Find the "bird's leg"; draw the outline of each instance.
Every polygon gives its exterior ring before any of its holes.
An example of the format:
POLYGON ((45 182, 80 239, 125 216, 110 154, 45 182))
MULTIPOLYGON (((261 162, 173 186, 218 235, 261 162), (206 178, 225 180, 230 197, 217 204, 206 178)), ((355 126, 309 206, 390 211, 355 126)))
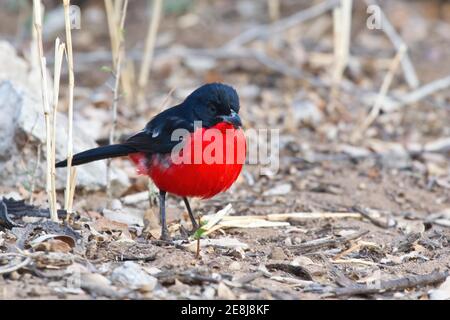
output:
POLYGON ((160 209, 160 213, 161 233, 161 240, 170 240, 170 238, 166 222, 165 202, 166 192, 167 191, 160 190, 159 195, 160 209))
POLYGON ((184 202, 187 210, 193 227, 193 231, 197 230, 199 227, 199 226, 194 216, 189 203, 187 197, 183 197, 184 202))

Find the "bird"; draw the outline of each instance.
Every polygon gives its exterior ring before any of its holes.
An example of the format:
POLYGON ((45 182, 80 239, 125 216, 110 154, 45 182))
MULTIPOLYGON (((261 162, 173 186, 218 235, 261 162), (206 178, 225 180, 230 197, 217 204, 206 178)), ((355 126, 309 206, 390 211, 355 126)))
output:
MULTIPOLYGON (((159 191, 159 209, 161 228, 161 240, 170 240, 166 219, 166 195, 171 194, 182 198, 188 212, 194 232, 199 227, 188 200, 191 197, 207 199, 227 190, 237 179, 242 170, 245 161, 247 144, 239 113, 240 107, 239 96, 232 86, 221 83, 209 83, 201 86, 188 95, 183 102, 167 109, 153 117, 142 130, 132 135, 122 143, 101 146, 78 153, 73 156, 71 165, 76 166, 99 160, 127 156, 135 165, 139 174, 150 176, 159 191)), ((67 159, 56 163, 56 168, 67 167, 67 159)))

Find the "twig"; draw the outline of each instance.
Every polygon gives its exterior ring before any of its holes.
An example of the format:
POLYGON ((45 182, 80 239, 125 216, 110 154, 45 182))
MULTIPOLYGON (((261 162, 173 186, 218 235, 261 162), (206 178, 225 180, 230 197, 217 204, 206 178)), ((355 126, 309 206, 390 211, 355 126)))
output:
POLYGON ((64 6, 65 28, 66 34, 67 52, 66 50, 69 72, 69 83, 68 126, 67 149, 67 175, 66 180, 65 201, 65 205, 64 207, 67 212, 71 212, 73 210, 70 206, 71 201, 70 196, 72 194, 71 187, 72 178, 71 176, 72 172, 71 167, 72 167, 73 147, 73 111, 74 89, 74 76, 73 53, 72 42, 70 12, 69 13, 70 5, 70 0, 64 0, 64 6))
POLYGON ((32 261, 30 257, 25 256, 21 254, 15 253, 0 253, 0 258, 12 256, 15 257, 21 257, 25 259, 21 262, 15 265, 9 265, 5 267, 0 268, 0 275, 3 274, 10 273, 20 269, 26 266, 32 261))
POLYGON ((110 35, 111 49, 113 59, 112 60, 114 69, 116 67, 117 55, 118 52, 117 35, 116 29, 118 24, 116 20, 116 17, 112 0, 105 0, 105 6, 107 18, 109 34, 110 35))
POLYGON ((49 101, 46 62, 43 49, 42 28, 42 18, 41 7, 42 5, 40 0, 33 0, 34 18, 34 24, 36 31, 41 73, 41 89, 46 131, 46 160, 47 164, 46 173, 46 191, 51 210, 50 214, 52 221, 57 221, 56 209, 53 207, 52 178, 52 166, 53 168, 52 159, 51 126, 49 101))
POLYGON ((159 112, 161 112, 165 109, 166 109, 169 104, 171 98, 173 93, 174 92, 176 88, 174 87, 172 87, 166 96, 164 100, 161 104, 159 108, 158 107, 159 112))
POLYGON ((378 248, 376 244, 374 243, 363 241, 359 240, 356 244, 352 246, 348 249, 340 253, 333 258, 334 261, 337 261, 342 260, 342 257, 346 256, 351 253, 360 249, 363 247, 376 248, 378 248))
POLYGON ((338 6, 333 9, 334 43, 335 64, 334 68, 333 79, 334 86, 338 87, 338 85, 342 78, 343 73, 347 65, 349 60, 350 46, 351 24, 352 14, 352 0, 341 0, 340 6, 338 6))
POLYGON ((375 225, 381 228, 386 229, 393 227, 395 224, 395 222, 392 222, 387 219, 385 220, 387 221, 383 221, 375 217, 366 209, 359 206, 354 206, 353 209, 359 213, 365 218, 375 225))
POLYGON ((285 18, 278 21, 272 24, 253 27, 245 31, 227 43, 223 48, 240 47, 252 41, 277 34, 296 25, 317 17, 328 11, 337 5, 341 0, 325 0, 325 1, 285 18))
POLYGON ((152 18, 148 28, 146 41, 145 45, 144 56, 142 63, 138 81, 139 88, 138 97, 139 95, 138 102, 141 103, 144 101, 145 97, 144 92, 145 92, 145 88, 148 82, 150 71, 151 64, 153 59, 155 43, 159 25, 162 13, 162 0, 153 0, 152 14, 152 18))
MULTIPOLYGON (((196 259, 198 259, 200 258, 200 247, 201 249, 200 240, 201 236, 200 235, 197 239, 196 257, 196 259)), ((199 215, 198 220, 198 224, 200 228, 201 225, 201 218, 199 215)))
MULTIPOLYGON (((375 5, 378 7, 380 14, 382 30, 383 30, 398 52, 405 43, 392 25, 386 15, 381 9, 375 0, 365 0, 367 5, 375 5)), ((402 67, 406 81, 411 88, 417 88, 420 84, 415 70, 413 65, 408 54, 405 54, 401 61, 402 67)))
MULTIPOLYGON (((69 204, 69 208, 72 208, 73 206, 73 202, 75 193, 76 185, 77 172, 76 167, 72 167, 71 170, 72 170, 71 174, 70 191, 71 193, 69 198, 70 200, 69 204)), ((67 215, 66 219, 68 222, 71 214, 71 211, 67 211, 67 215)))
POLYGON ((373 266, 377 265, 377 264, 371 261, 368 261, 360 259, 334 259, 333 258, 332 263, 337 264, 359 264, 369 266, 373 266))
POLYGON ((57 216, 57 210, 56 206, 57 202, 56 195, 56 171, 55 167, 56 159, 56 130, 57 112, 59 100, 60 79, 61 73, 62 62, 65 49, 65 44, 60 42, 59 37, 55 41, 55 50, 54 73, 53 103, 53 107, 52 114, 53 112, 52 127, 52 137, 51 142, 52 146, 51 155, 52 153, 51 166, 51 181, 52 202, 50 208, 52 216, 57 216))
POLYGON ((450 87, 450 76, 448 76, 431 82, 401 97, 399 103, 394 105, 397 108, 399 108, 409 104, 415 103, 436 92, 450 87))
POLYGON ((338 238, 324 237, 326 238, 317 239, 296 245, 289 246, 289 248, 293 249, 301 253, 305 253, 322 248, 327 247, 335 246, 360 238, 370 231, 361 232, 338 238))
MULTIPOLYGON (((118 32, 121 36, 118 44, 119 46, 116 63, 115 64, 115 70, 114 74, 115 78, 115 83, 113 91, 112 116, 112 124, 109 139, 109 144, 114 144, 115 140, 115 131, 117 123, 117 109, 119 97, 119 90, 122 61, 124 53, 124 45, 123 32, 128 3, 128 0, 124 0, 123 6, 121 14, 121 18, 118 32)), ((110 183, 111 179, 110 160, 107 163, 107 186, 108 198, 111 199, 110 183)))
POLYGON ((268 9, 269 13, 270 20, 273 22, 278 20, 280 17, 280 4, 279 0, 267 0, 268 9))
POLYGON ((301 279, 310 281, 313 279, 311 273, 305 268, 301 266, 297 266, 289 264, 281 263, 274 263, 270 264, 267 264, 266 267, 269 271, 274 270, 280 270, 294 275, 297 277, 301 278, 301 279))
MULTIPOLYGON (((123 28, 120 28, 120 22, 121 11, 123 7, 123 0, 117 0, 114 2, 111 0, 105 0, 105 6, 108 24, 108 29, 111 43, 112 63, 115 71, 117 68, 117 62, 123 36, 123 28)), ((128 62, 124 66, 120 76, 120 80, 127 104, 132 104, 134 100, 133 87, 134 89, 134 66, 132 61, 125 61, 125 57, 122 57, 123 63, 128 62)), ((111 56, 111 55, 108 51, 108 55, 111 56)))
MULTIPOLYGON (((348 218, 361 219, 362 217, 360 213, 332 212, 295 212, 291 213, 272 214, 264 215, 258 215, 236 216, 231 216, 225 215, 220 219, 224 221, 235 220, 255 220, 282 221, 304 221, 314 219, 331 219, 348 218)), ((203 219, 207 220, 214 216, 204 216, 203 219)))
POLYGON ((408 48, 403 44, 399 49, 397 53, 391 62, 387 73, 384 78, 383 82, 378 95, 372 108, 368 115, 360 126, 353 134, 353 139, 361 138, 366 129, 373 123, 378 116, 381 110, 382 104, 386 96, 393 79, 400 63, 408 48))
POLYGON ((410 288, 427 286, 443 282, 448 277, 448 272, 435 272, 437 271, 431 273, 422 275, 409 275, 405 277, 391 280, 383 281, 380 282, 379 285, 357 285, 350 287, 338 288, 331 294, 334 296, 347 296, 364 295, 384 292, 387 291, 391 291, 402 290, 410 288))

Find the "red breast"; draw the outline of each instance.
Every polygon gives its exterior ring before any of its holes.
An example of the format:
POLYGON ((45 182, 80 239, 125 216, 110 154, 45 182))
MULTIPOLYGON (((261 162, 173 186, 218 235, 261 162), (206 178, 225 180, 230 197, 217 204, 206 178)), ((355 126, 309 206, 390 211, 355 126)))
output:
POLYGON ((167 154, 160 155, 156 154, 148 158, 142 153, 131 154, 130 158, 136 165, 139 173, 149 175, 159 189, 179 196, 209 198, 228 189, 235 181, 241 172, 246 155, 246 140, 242 129, 236 129, 230 124, 222 122, 208 129, 200 128, 190 134, 180 150, 167 154))

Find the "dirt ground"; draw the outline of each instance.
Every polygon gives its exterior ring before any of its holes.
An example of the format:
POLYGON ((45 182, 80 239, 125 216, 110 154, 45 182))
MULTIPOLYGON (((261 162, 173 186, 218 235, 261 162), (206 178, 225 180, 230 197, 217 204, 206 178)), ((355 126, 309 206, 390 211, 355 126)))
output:
MULTIPOLYGON (((221 81, 232 84, 240 94, 242 118, 246 129, 280 129, 280 170, 272 171, 248 163, 231 189, 209 200, 193 199, 191 206, 199 216, 213 215, 231 203, 231 216, 260 216, 264 222, 284 222, 284 226, 218 228, 200 240, 201 248, 198 256, 196 239, 186 239, 183 230, 191 227, 181 199, 169 196, 167 211, 171 234, 177 241, 169 243, 158 240, 157 204, 152 200, 128 201, 128 196, 148 190, 146 177, 138 176, 127 159, 115 159, 112 164, 128 173, 131 181, 128 190, 109 202, 105 190, 89 191, 78 188, 74 200, 75 213, 67 228, 47 224, 29 210, 29 217, 10 216, 20 227, 0 227, 0 297, 6 299, 359 299, 412 299, 449 298, 448 271, 450 267, 450 91, 447 87, 423 98, 382 112, 368 129, 355 138, 354 133, 367 116, 396 51, 383 32, 365 28, 367 16, 364 1, 355 1, 352 25, 351 59, 337 94, 333 97, 330 73, 333 63, 333 45, 331 12, 326 13, 279 33, 253 41, 246 46, 299 71, 300 75, 289 74, 273 62, 265 64, 253 57, 241 59, 231 56, 174 54, 177 48, 214 49, 220 47, 252 26, 270 23, 265 2, 239 1, 218 1, 212 4, 206 1, 167 1, 165 17, 160 27, 145 106, 131 106, 122 98, 119 105, 118 135, 126 135, 139 129, 157 112, 171 90, 170 105, 176 104, 193 89, 204 82, 221 81), (32 242, 44 234, 61 235, 53 239, 32 242), (24 266, 10 272, 1 271, 27 260, 24 266), (292 214, 277 220, 271 214, 292 214), (135 217, 140 223, 133 223, 123 216, 135 217), (304 217, 306 213, 314 214, 313 218, 304 217)), ((381 7, 408 46, 408 53, 422 86, 450 74, 450 6, 446 1, 380 1, 381 7)), ((108 32, 103 11, 103 0, 82 5, 83 19, 94 19, 99 25, 77 31, 74 36, 76 92, 75 114, 89 123, 103 121, 96 135, 98 143, 106 143, 109 132, 110 75, 101 70, 101 65, 111 65, 108 32), (102 114, 101 121, 92 114, 102 114)), ((130 4, 125 29, 127 56, 138 68, 149 17, 144 1, 130 4)), ((26 49, 28 39, 23 27, 16 22, 17 27, 1 28, 0 36, 13 43, 19 52, 26 49)), ((387 96, 400 100, 415 90, 406 83, 403 71, 399 68, 387 96)), ((321 1, 280 1, 281 20, 321 1)), ((12 195, 28 201, 30 194, 23 186, 3 187, 0 195, 12 195)), ((38 187, 33 194, 35 206, 46 208, 46 193, 38 187)), ((1 27, 21 11, 11 7, 8 15, 0 9, 1 27)), ((49 36, 45 47, 50 56, 53 38, 49 36)), ((62 189, 58 195, 59 204, 64 202, 62 189)))

